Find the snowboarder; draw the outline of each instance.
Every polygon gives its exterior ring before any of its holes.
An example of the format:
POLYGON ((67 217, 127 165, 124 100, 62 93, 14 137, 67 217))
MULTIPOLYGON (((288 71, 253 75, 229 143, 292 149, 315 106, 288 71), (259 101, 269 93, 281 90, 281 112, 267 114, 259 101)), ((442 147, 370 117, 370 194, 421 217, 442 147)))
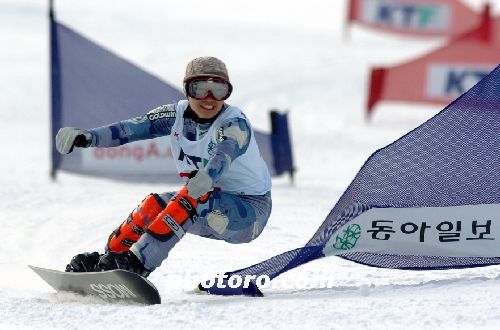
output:
POLYGON ((104 254, 96 252, 79 254, 72 258, 65 271, 72 272, 101 271, 115 269, 125 269, 147 276, 167 258, 170 251, 186 232, 231 243, 243 243, 252 241, 263 231, 271 212, 271 178, 266 165, 261 156, 249 121, 240 109, 224 102, 232 93, 232 87, 225 64, 215 57, 198 57, 188 63, 183 82, 184 91, 187 98, 174 104, 163 105, 150 111, 143 116, 88 130, 70 127, 61 128, 56 137, 56 148, 62 154, 68 154, 76 147, 112 147, 139 140, 168 136, 179 174, 185 181, 185 185, 177 192, 152 193, 147 196, 109 237, 104 254))

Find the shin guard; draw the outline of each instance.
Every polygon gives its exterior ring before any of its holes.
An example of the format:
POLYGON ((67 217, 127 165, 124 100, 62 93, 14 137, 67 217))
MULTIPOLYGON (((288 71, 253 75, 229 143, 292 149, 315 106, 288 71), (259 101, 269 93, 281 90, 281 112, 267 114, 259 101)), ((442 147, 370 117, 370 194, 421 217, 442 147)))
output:
POLYGON ((137 206, 123 223, 115 230, 111 234, 108 239, 107 248, 108 251, 117 252, 128 251, 131 245, 137 241, 144 232, 146 227, 155 220, 158 215, 166 206, 165 202, 156 194, 150 194, 137 206))
POLYGON ((188 194, 186 185, 171 199, 171 200, 163 211, 160 213, 152 224, 148 226, 146 232, 155 238, 161 241, 168 241, 174 234, 180 239, 184 236, 185 232, 183 226, 189 218, 193 222, 195 221, 198 215, 196 209, 198 205, 198 202, 202 202, 209 198, 207 193, 198 200, 191 197, 188 194))

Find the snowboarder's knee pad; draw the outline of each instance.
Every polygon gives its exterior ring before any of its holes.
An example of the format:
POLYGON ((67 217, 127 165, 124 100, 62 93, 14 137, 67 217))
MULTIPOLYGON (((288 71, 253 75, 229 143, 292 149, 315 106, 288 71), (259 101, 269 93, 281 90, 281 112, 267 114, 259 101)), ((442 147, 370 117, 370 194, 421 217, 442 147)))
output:
POLYGON ((214 210, 207 214, 207 223, 209 227, 210 227, 220 235, 221 235, 225 232, 228 225, 229 221, 228 217, 225 214, 218 210, 214 210))
POLYGON ((144 232, 146 227, 155 220, 158 215, 166 206, 165 202, 156 194, 149 194, 130 214, 124 222, 115 230, 111 234, 108 239, 107 248, 108 251, 117 252, 128 251, 131 245, 137 241, 144 232))

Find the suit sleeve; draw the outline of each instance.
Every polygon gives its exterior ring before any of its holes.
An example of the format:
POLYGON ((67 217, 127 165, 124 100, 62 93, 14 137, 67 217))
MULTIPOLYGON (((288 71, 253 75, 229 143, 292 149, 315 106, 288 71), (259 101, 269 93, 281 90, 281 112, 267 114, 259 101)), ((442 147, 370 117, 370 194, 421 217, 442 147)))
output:
POLYGON ((252 131, 246 120, 242 118, 234 118, 228 121, 223 122, 217 130, 217 142, 214 155, 206 165, 205 170, 209 175, 214 183, 230 168, 232 162, 247 151, 250 142, 252 131))
POLYGON ((142 116, 129 119, 89 130, 92 136, 91 147, 113 147, 136 141, 150 139, 158 137, 170 135, 176 117, 175 104, 170 104, 161 106, 150 111, 142 116))

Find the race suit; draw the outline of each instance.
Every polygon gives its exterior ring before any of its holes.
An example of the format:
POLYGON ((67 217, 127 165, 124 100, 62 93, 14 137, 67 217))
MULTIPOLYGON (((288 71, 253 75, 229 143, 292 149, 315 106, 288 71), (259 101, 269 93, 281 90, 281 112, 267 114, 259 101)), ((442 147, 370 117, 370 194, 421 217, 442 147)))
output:
MULTIPOLYGON (((210 120, 199 119, 190 107, 187 99, 174 104, 164 105, 150 111, 145 115, 90 130, 92 136, 91 147, 113 147, 136 141, 164 136, 168 136, 178 172, 185 180, 192 171, 205 170, 214 184, 214 191, 210 194, 207 203, 199 203, 196 210, 199 216, 195 222, 187 221, 183 226, 186 232, 214 239, 218 239, 233 243, 242 243, 249 242, 259 236, 266 224, 271 212, 271 178, 267 167, 260 154, 250 123, 241 110, 236 107, 225 104, 219 114, 210 120)), ((137 255, 147 269, 152 270, 159 266, 180 238, 174 237, 166 242, 158 241, 146 233, 130 249, 137 255)), ((158 194, 166 204, 176 192, 166 192, 158 194)))

